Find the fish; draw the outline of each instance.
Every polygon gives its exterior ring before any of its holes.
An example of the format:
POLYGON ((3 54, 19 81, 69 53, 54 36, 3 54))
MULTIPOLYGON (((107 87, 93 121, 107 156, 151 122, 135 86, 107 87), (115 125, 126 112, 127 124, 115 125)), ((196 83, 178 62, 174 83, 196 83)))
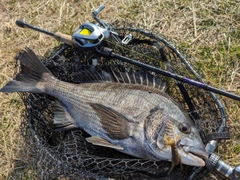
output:
POLYGON ((81 128, 90 135, 85 139, 94 145, 111 148, 138 158, 157 161, 172 161, 172 166, 170 171, 177 165, 183 166, 181 164, 200 167, 205 165, 205 161, 208 157, 205 148, 198 131, 188 113, 171 97, 164 90, 166 87, 160 78, 155 78, 153 75, 139 71, 120 72, 115 70, 98 72, 93 70, 85 70, 78 72, 72 74, 72 78, 79 83, 72 83, 61 81, 53 75, 30 48, 26 47, 19 55, 21 70, 16 76, 0 89, 3 93, 17 92, 43 93, 55 97, 53 124, 55 131, 60 131, 69 130, 75 128, 81 128))

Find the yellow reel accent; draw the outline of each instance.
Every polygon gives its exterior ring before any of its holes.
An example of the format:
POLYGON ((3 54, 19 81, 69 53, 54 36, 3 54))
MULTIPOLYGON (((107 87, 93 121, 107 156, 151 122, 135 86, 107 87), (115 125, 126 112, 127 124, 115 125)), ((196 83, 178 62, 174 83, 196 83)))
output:
POLYGON ((92 32, 88 29, 84 28, 79 32, 79 34, 84 35, 90 35, 91 33, 92 32))

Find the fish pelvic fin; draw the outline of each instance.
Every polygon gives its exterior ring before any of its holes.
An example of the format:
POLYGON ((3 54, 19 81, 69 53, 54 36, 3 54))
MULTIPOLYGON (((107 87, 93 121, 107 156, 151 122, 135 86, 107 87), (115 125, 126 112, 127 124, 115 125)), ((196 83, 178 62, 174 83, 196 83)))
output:
POLYGON ((105 147, 113 148, 114 149, 119 150, 123 150, 123 148, 121 146, 115 145, 98 136, 94 136, 90 137, 86 138, 86 139, 88 142, 93 144, 94 145, 105 147))
POLYGON ((55 101, 54 108, 53 114, 54 113, 53 123, 55 132, 56 131, 60 131, 72 129, 76 127, 74 123, 74 120, 67 110, 67 107, 63 105, 63 104, 58 101, 55 101))
POLYGON ((47 78, 48 80, 50 76, 53 76, 49 70, 45 67, 36 55, 30 48, 26 47, 23 51, 19 53, 18 57, 20 61, 20 63, 21 71, 17 74, 15 78, 8 82, 5 86, 0 89, 0 92, 44 92, 44 90, 43 86, 39 87, 37 83, 47 81, 47 78))
POLYGON ((130 136, 131 136, 132 129, 134 124, 133 125, 134 122, 130 120, 120 113, 113 109, 109 107, 107 107, 101 104, 91 103, 90 102, 90 106, 94 109, 97 114, 99 118, 103 128, 106 134, 112 139, 124 139, 130 136))

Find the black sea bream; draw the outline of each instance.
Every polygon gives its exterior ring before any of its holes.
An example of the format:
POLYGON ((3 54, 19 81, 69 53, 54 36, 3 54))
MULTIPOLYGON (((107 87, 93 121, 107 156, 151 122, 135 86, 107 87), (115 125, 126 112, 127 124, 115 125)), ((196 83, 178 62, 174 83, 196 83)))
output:
MULTIPOLYGON (((161 85, 162 81, 153 80, 151 85, 143 85, 142 81, 147 81, 148 77, 144 77, 139 73, 133 73, 129 74, 125 73, 125 77, 130 78, 129 83, 122 83, 104 80, 105 73, 97 74, 96 70, 89 79, 95 79, 85 83, 75 84, 61 81, 54 77, 50 71, 44 66, 32 50, 26 48, 20 55, 21 71, 15 78, 7 83, 0 91, 1 92, 21 92, 44 93, 52 96, 56 98, 56 103, 54 113, 54 123, 56 130, 62 130, 74 128, 81 128, 91 135, 87 141, 95 145, 108 147, 139 158, 157 160, 165 160, 173 162, 173 166, 181 163, 194 166, 205 166, 204 158, 207 158, 204 145, 201 140, 199 133, 189 117, 179 105, 162 90, 161 85)), ((91 71, 83 73, 75 74, 75 78, 85 79, 83 76, 91 76, 91 71)), ((111 76, 114 77, 114 71, 111 76)))

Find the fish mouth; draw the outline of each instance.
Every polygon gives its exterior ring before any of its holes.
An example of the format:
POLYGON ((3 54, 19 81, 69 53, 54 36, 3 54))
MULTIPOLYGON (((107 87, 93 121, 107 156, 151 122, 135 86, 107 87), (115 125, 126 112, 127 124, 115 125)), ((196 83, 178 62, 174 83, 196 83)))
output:
POLYGON ((205 149, 202 145, 198 144, 193 145, 195 146, 183 145, 179 143, 181 142, 177 143, 179 148, 185 153, 181 153, 182 161, 186 161, 185 163, 189 165, 196 166, 205 166, 205 162, 204 159, 208 159, 208 155, 205 149))
POLYGON ((183 149, 185 153, 186 153, 197 162, 198 162, 199 166, 205 166, 205 163, 203 159, 207 159, 208 157, 208 155, 205 150, 199 149, 192 146, 183 146, 183 149))

